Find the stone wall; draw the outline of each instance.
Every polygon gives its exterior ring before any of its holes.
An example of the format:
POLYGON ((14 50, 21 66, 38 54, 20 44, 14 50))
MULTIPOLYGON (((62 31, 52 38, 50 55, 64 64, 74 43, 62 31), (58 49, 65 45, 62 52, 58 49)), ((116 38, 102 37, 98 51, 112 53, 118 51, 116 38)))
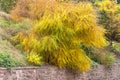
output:
POLYGON ((93 68, 89 71, 84 73, 76 72, 78 71, 74 72, 73 72, 69 70, 64 69, 60 69, 54 66, 42 66, 38 68, 39 67, 30 67, 16 68, 9 70, 11 69, 0 68, 0 80, 120 80, 120 63, 115 63, 117 64, 113 64, 110 68, 106 68, 103 66, 97 66, 93 68))

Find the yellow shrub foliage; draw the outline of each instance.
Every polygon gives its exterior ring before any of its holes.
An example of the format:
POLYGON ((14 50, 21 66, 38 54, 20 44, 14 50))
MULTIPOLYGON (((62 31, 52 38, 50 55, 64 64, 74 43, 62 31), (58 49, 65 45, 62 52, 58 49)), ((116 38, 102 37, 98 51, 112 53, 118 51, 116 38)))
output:
POLYGON ((21 21, 25 18, 29 18, 33 20, 40 19, 44 14, 46 10, 51 10, 52 11, 55 7, 56 5, 59 1, 56 2, 55 0, 50 1, 52 0, 18 0, 18 2, 14 8, 12 8, 14 9, 10 11, 11 16, 14 21, 21 21))
POLYGON ((115 1, 116 0, 104 0, 102 1, 94 3, 98 6, 100 7, 98 8, 102 11, 106 11, 108 13, 112 14, 116 13, 116 11, 120 10, 120 5, 119 4, 117 5, 115 1))
POLYGON ((106 37, 107 35, 108 39, 118 41, 120 37, 119 35, 120 31, 119 33, 120 25, 120 11, 119 13, 120 9, 120 4, 118 4, 114 1, 116 0, 102 0, 104 1, 96 2, 95 5, 97 5, 100 11, 101 15, 100 20, 100 24, 103 24, 107 30, 106 37))
POLYGON ((42 57, 41 57, 33 52, 31 53, 27 56, 28 61, 33 64, 37 65, 41 65, 42 61, 41 62, 42 57))
MULTIPOLYGON (((11 16, 14 21, 21 21, 25 18, 29 18, 33 20, 37 20, 36 19, 38 20, 43 16, 46 11, 51 11, 49 10, 53 11, 55 7, 59 5, 56 5, 60 2, 70 2, 71 1, 71 2, 75 0, 19 0, 18 1, 16 5, 10 12, 11 16)), ((77 0, 80 1, 87 1, 85 0, 77 0)))
MULTIPOLYGON (((32 30, 30 30, 27 34, 23 33, 19 33, 16 37, 17 40, 20 41, 20 42, 24 48, 25 51, 27 51, 27 53, 35 52, 40 55, 42 55, 45 62, 59 66, 60 68, 65 67, 75 70, 85 71, 90 69, 91 62, 90 58, 86 55, 80 46, 82 42, 83 44, 99 47, 100 47, 104 46, 106 43, 106 39, 105 41, 104 34, 105 30, 100 26, 97 23, 96 13, 95 12, 91 4, 89 3, 84 3, 86 2, 76 4, 72 3, 61 3, 54 1, 53 1, 46 2, 46 5, 43 6, 47 6, 47 4, 48 4, 57 3, 53 6, 55 7, 51 7, 54 5, 50 5, 48 6, 50 7, 45 9, 44 12, 40 19, 34 22, 35 24, 35 25, 32 30)), ((41 5, 40 6, 39 4, 40 8, 39 10, 42 10, 41 5)))

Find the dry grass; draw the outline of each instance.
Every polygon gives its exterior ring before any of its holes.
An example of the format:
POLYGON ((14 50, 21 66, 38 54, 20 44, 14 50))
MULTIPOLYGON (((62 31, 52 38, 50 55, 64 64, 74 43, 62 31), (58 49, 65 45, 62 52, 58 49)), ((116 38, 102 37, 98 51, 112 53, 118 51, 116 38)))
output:
POLYGON ((0 52, 5 53, 5 52, 10 53, 13 57, 18 58, 16 57, 21 58, 22 57, 21 52, 14 47, 8 40, 8 39, 7 39, 3 36, 7 36, 9 38, 11 36, 7 34, 5 30, 0 27, 0 52))
POLYGON ((10 15, 4 12, 0 12, 0 17, 1 17, 7 20, 11 20, 11 19, 10 15))

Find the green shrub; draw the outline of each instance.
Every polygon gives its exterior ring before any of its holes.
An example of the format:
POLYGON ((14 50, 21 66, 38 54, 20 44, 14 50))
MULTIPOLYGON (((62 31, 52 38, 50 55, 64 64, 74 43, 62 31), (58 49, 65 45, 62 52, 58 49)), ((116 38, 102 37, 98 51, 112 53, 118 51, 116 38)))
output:
POLYGON ((105 60, 101 62, 101 63, 106 65, 109 66, 115 62, 116 60, 115 59, 115 55, 111 53, 106 53, 108 54, 104 54, 105 58, 105 60))
POLYGON ((0 67, 11 68, 11 67, 15 67, 19 64, 18 63, 16 60, 15 58, 14 60, 13 56, 12 58, 10 54, 6 53, 0 53, 0 67))
POLYGON ((32 24, 31 20, 27 19, 22 20, 24 21, 19 22, 15 22, 11 20, 7 20, 3 18, 0 17, 0 27, 12 27, 16 29, 26 29, 31 27, 32 25, 32 24))
POLYGON ((93 52, 94 54, 93 50, 94 52, 94 47, 92 46, 87 46, 83 44, 81 44, 81 48, 85 51, 86 55, 89 56, 92 60, 93 57, 93 52))
POLYGON ((0 18, 0 27, 1 27, 6 30, 9 34, 14 35, 18 32, 21 31, 25 32, 26 31, 31 28, 32 24, 31 20, 27 19, 22 20, 24 21, 18 22, 13 22, 12 20, 8 20, 10 21, 3 19, 5 18, 0 18))
POLYGON ((109 66, 115 62, 115 55, 112 53, 101 53, 97 52, 99 53, 95 54, 93 60, 98 63, 101 64, 106 65, 104 66, 109 66))
POLYGON ((120 52, 120 44, 118 43, 113 43, 112 48, 117 51, 120 52))
MULTIPOLYGON (((96 47, 81 45, 83 46, 81 46, 84 51, 85 51, 87 56, 89 56, 90 59, 93 60, 93 67, 95 65, 102 64, 108 66, 115 62, 115 55, 111 53, 109 53, 105 51, 103 50, 105 49, 100 49, 94 48, 96 47), (105 53, 104 54, 104 52, 105 52, 105 53)), ((116 46, 118 50, 120 50, 120 46, 118 49, 118 45, 116 46)), ((113 46, 114 46, 114 45, 113 44, 113 46)))
POLYGON ((15 4, 16 4, 17 0, 0 0, 0 7, 2 11, 9 12, 15 4))

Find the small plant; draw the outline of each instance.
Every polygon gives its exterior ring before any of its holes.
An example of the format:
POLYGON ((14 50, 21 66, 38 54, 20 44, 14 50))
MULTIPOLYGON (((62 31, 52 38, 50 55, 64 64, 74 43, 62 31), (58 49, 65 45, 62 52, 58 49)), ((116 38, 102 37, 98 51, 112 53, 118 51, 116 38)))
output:
POLYGON ((119 32, 120 28, 120 5, 115 2, 115 0, 101 0, 103 1, 98 1, 94 4, 99 8, 99 12, 101 16, 99 18, 100 22, 99 20, 100 24, 101 24, 105 27, 107 31, 105 35, 106 35, 107 39, 109 40, 111 44, 110 44, 111 46, 113 41, 118 41, 119 43, 120 39, 120 34, 119 36, 120 30, 119 32))
MULTIPOLYGON (((111 53, 108 53, 108 52, 104 53, 105 51, 104 50, 102 51, 101 49, 97 49, 97 48, 91 46, 85 46, 85 45, 82 45, 82 47, 86 53, 87 56, 89 56, 89 58, 93 61, 93 66, 96 66, 100 64, 102 64, 106 66, 110 66, 113 63, 115 62, 115 55, 111 53), (104 51, 104 52, 103 51, 104 51)), ((118 49, 118 46, 117 46, 118 49)), ((119 48, 120 48, 120 47, 119 48)))
POLYGON ((28 62, 35 65, 41 65, 42 63, 42 57, 34 53, 30 53, 27 57, 28 62))
POLYGON ((9 27, 12 23, 12 21, 5 20, 5 19, 0 17, 0 27, 9 27))
POLYGON ((18 63, 15 58, 11 57, 11 55, 7 53, 0 53, 0 67, 11 68, 11 67, 15 67, 19 64, 18 63))
POLYGON ((98 53, 94 55, 93 60, 98 63, 101 64, 106 65, 104 66, 109 66, 115 62, 115 54, 111 53, 102 53, 96 52, 98 53))
POLYGON ((113 43, 112 48, 117 51, 120 52, 120 44, 118 43, 113 43))
POLYGON ((13 27, 17 29, 26 28, 30 27, 29 28, 32 26, 32 23, 30 19, 24 19, 23 21, 19 22, 15 22, 11 20, 7 20, 3 18, 0 17, 0 26, 3 27, 13 27))
POLYGON ((2 11, 8 12, 12 9, 15 4, 16 4, 17 0, 0 0, 0 7, 2 11))
POLYGON ((105 55, 104 53, 105 60, 100 63, 107 65, 105 66, 109 66, 113 64, 116 60, 115 59, 115 55, 111 53, 108 54, 107 52, 105 55))

